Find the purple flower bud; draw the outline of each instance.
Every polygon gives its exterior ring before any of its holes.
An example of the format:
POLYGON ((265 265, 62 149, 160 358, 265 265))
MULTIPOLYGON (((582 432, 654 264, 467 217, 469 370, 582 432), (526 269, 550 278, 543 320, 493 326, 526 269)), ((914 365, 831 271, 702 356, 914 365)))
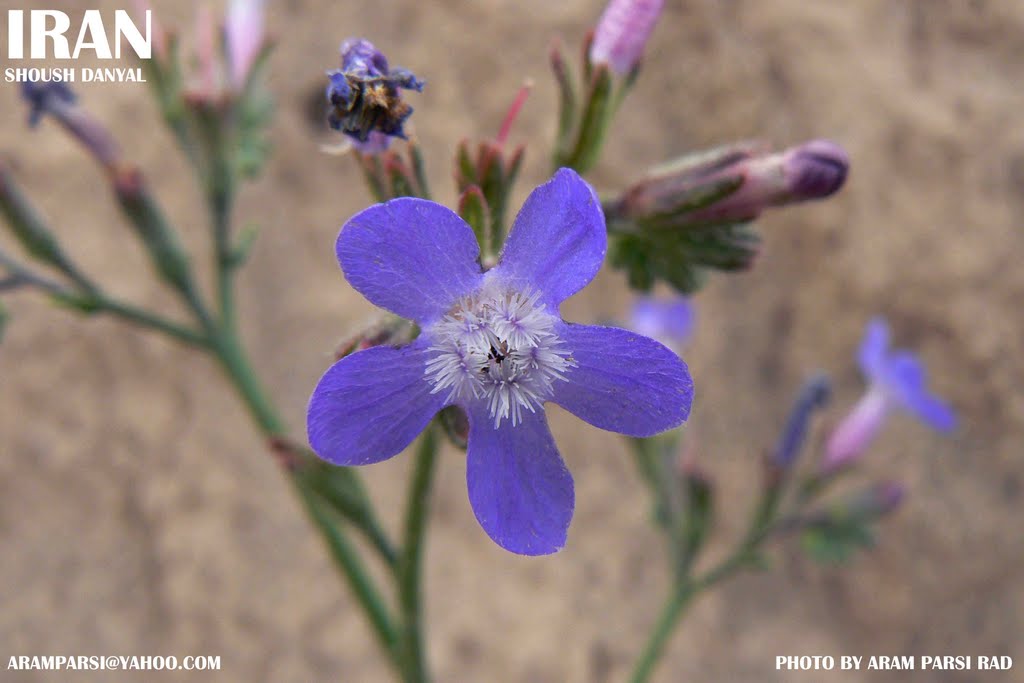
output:
POLYGON ((784 169, 789 193, 794 201, 827 197, 840 189, 844 183, 849 167, 849 159, 844 149, 835 143, 827 140, 815 140, 788 151, 784 169))
POLYGON ((264 0, 231 0, 226 16, 225 29, 225 36, 231 85, 237 93, 244 89, 254 64, 263 46, 264 40, 264 0))
POLYGON ((620 200, 610 206, 609 218, 647 223, 656 228, 676 228, 742 222, 755 219, 768 207, 825 197, 838 191, 845 180, 849 163, 846 153, 837 144, 822 140, 815 140, 779 153, 768 153, 764 145, 755 142, 741 143, 691 155, 655 169, 625 193, 620 200))
POLYGON ((846 513, 851 517, 864 520, 876 519, 887 515, 897 510, 906 498, 907 491, 905 486, 898 482, 889 481, 874 484, 862 491, 849 501, 846 513))
MULTIPOLYGON (((401 99, 400 89, 421 91, 425 84, 409 71, 401 68, 390 69, 386 57, 368 41, 361 39, 350 39, 341 44, 341 70, 328 72, 329 82, 326 91, 326 98, 331 108, 328 117, 328 125, 360 143, 367 143, 373 132, 405 139, 404 123, 414 110, 401 99)), ((381 149, 382 143, 378 141, 370 149, 381 149)))
POLYGON ((810 420, 814 412, 824 406, 828 401, 831 391, 829 379, 824 375, 815 375, 802 388, 794 404, 782 435, 772 458, 772 462, 779 470, 787 470, 794 464, 805 441, 810 420))
POLYGON ((840 189, 847 175, 849 160, 844 150, 837 144, 822 140, 815 140, 779 153, 755 157, 739 162, 735 167, 723 170, 721 174, 739 173, 743 180, 737 190, 720 201, 687 215, 687 220, 694 222, 724 222, 755 219, 767 207, 827 197, 840 189))
POLYGON ((612 71, 621 75, 627 74, 638 65, 643 55, 645 47, 663 8, 663 0, 610 0, 596 27, 589 55, 591 62, 595 64, 607 64, 612 71))
POLYGON ((900 408, 940 432, 950 432, 955 428, 956 416, 949 406, 927 390, 925 369, 918 357, 907 350, 889 351, 889 329, 884 319, 877 318, 870 321, 858 355, 861 369, 868 382, 868 391, 832 433, 826 445, 826 453, 821 466, 822 472, 831 473, 859 459, 878 433, 892 408, 900 408))

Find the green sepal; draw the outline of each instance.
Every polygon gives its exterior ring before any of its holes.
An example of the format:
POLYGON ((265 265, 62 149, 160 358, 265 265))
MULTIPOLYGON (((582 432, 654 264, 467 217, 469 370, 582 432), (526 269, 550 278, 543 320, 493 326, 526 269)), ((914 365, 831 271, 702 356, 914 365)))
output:
POLYGON ((123 173, 115 180, 115 188, 119 204, 146 248, 153 264, 161 278, 183 294, 194 295, 189 258, 178 240, 175 232, 171 229, 154 199, 145 184, 140 172, 136 170, 130 170, 123 173))
POLYGON ((490 229, 491 221, 487 201, 481 189, 477 185, 472 185, 463 192, 458 202, 458 213, 472 228, 480 245, 482 254, 489 254, 492 247, 490 229))
POLYGON ((859 551, 872 547, 875 543, 875 538, 870 526, 857 520, 832 519, 828 521, 814 525, 805 530, 801 536, 801 546, 811 559, 823 564, 838 564, 848 560, 859 551))
POLYGON ((233 268, 241 267, 248 260, 255 242, 261 231, 261 226, 257 224, 248 224, 240 231, 237 243, 232 250, 228 265, 233 268))
POLYGON ((550 54, 550 62, 559 90, 559 109, 558 126, 555 149, 553 159, 556 166, 561 166, 564 159, 568 158, 574 142, 572 135, 578 112, 577 92, 576 85, 562 54, 562 46, 557 43, 552 48, 550 54))
POLYGON ((75 267, 63 251, 57 239, 47 225, 44 219, 17 187, 7 167, 0 163, 0 209, 15 238, 30 256, 44 263, 53 266, 68 276, 84 291, 93 291, 94 287, 75 267))
POLYGON ((371 194, 376 201, 381 203, 386 201, 390 198, 384 184, 382 164, 378 155, 364 155, 355 151, 357 161, 364 175, 364 179, 371 194))
POLYGON ((390 188, 390 198, 407 197, 416 197, 418 194, 410 167, 396 154, 388 152, 383 155, 383 162, 390 188))
POLYGON ((591 79, 591 83, 579 127, 575 145, 571 153, 561 164, 572 168, 582 174, 591 168, 598 160, 613 107, 612 94, 613 77, 606 64, 596 66, 591 79))

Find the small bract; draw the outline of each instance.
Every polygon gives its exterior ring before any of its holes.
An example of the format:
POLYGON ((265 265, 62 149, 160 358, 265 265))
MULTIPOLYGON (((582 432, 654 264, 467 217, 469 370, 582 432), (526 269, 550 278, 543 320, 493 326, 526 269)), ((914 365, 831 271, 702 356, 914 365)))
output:
POLYGON ((372 303, 418 323, 422 334, 409 346, 369 348, 346 357, 328 369, 313 393, 308 410, 308 436, 317 455, 338 465, 364 465, 387 459, 404 449, 445 406, 456 405, 468 415, 467 480, 470 500, 479 523, 496 543, 513 552, 537 556, 563 548, 574 507, 574 484, 547 427, 544 403, 556 403, 594 426, 642 438, 680 425, 689 414, 693 390, 688 368, 677 355, 658 342, 626 330, 566 323, 558 313, 560 303, 590 282, 602 265, 608 240, 598 196, 574 171, 563 169, 529 196, 513 225, 497 265, 486 272, 481 268, 479 247, 471 227, 454 212, 434 202, 412 198, 396 199, 358 213, 342 228, 336 244, 337 257, 348 281, 372 303))

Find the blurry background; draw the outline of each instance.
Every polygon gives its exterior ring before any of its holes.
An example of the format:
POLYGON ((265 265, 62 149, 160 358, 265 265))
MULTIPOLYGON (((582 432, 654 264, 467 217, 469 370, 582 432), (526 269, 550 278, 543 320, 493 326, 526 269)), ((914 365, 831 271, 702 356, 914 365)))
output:
MULTIPOLYGON (((829 370, 838 383, 825 423, 836 420, 862 390, 852 357, 866 320, 880 312, 891 320, 897 345, 920 350, 938 393, 953 400, 963 423, 954 439, 942 439, 907 418, 894 420, 865 463, 866 478, 894 478, 910 485, 909 503, 883 527, 880 545, 844 569, 820 569, 788 546, 772 574, 746 575, 701 599, 674 639, 658 680, 1010 681, 1024 668, 1024 535, 1020 534, 1024 360, 1021 356, 1024 151, 1022 69, 1024 6, 1015 3, 942 1, 835 3, 669 0, 638 86, 622 110, 593 182, 604 193, 624 187, 648 166, 689 150, 756 136, 784 145, 826 135, 844 144, 852 156, 852 175, 838 198, 767 215, 764 255, 750 274, 716 277, 698 297, 699 329, 686 355, 698 387, 690 433, 718 489, 720 509, 712 555, 724 552, 746 522, 762 453, 773 444, 797 386, 815 369, 829 370), (1015 655, 1018 672, 776 673, 775 655, 1015 655)), ((9 299, 13 321, 0 351, 0 660, 22 654, 222 655, 221 673, 170 674, 159 680, 386 680, 388 675, 360 616, 246 415, 210 361, 110 319, 80 320, 26 294, 9 299)), ((423 94, 409 96, 439 199, 452 203, 450 153, 459 138, 492 136, 523 78, 537 82, 511 140, 533 142, 514 206, 547 175, 556 99, 547 64, 548 41, 560 34, 574 52, 604 6, 600 0, 452 0, 432 2, 271 2, 269 26, 279 42, 269 73, 279 112, 272 134, 277 153, 259 182, 242 192, 239 218, 265 227, 240 284, 246 340, 296 434, 303 434, 306 402, 337 341, 374 309, 344 283, 331 248, 340 223, 369 202, 354 162, 318 151, 328 136, 309 114, 343 38, 362 34, 429 83, 423 94)), ((624 445, 553 407, 553 429, 576 480, 577 509, 567 548, 556 556, 530 560, 505 553, 484 536, 468 507, 461 456, 448 450, 440 469, 427 554, 429 654, 439 681, 622 681, 659 610, 667 579, 662 545, 647 521, 649 505, 624 445)), ((15 84, 2 84, 0 151, 87 270, 124 296, 174 312, 176 303, 152 281, 145 256, 130 238, 93 163, 49 121, 29 134, 15 84)), ((207 245, 196 189, 141 84, 78 86, 83 104, 109 123, 148 176, 196 254, 207 245)), ((621 275, 607 272, 563 309, 568 320, 589 321, 623 315, 630 300, 621 275)), ((365 470, 386 519, 397 521, 409 459, 401 457, 365 470)), ((159 22, 192 31, 193 3, 153 1, 159 22)), ((4 680, 60 680, 59 676, 5 672, 4 680)), ((126 3, 95 0, 90 6, 114 9, 126 3)), ((0 10, 28 7, 2 0, 0 10)))

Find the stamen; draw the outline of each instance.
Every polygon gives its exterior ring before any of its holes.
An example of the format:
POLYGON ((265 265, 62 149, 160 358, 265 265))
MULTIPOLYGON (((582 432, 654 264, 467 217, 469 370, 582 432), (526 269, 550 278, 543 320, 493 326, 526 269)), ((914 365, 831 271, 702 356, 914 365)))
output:
POLYGON ((551 397, 553 382, 565 379, 565 372, 576 364, 555 331, 557 316, 548 313, 539 293, 526 290, 521 292, 483 291, 460 302, 447 315, 424 332, 433 341, 430 350, 436 353, 425 365, 425 379, 433 384, 432 394, 448 390, 447 401, 462 403, 472 400, 484 400, 497 428, 503 419, 510 419, 514 427, 521 423, 524 409, 533 412, 551 397))

